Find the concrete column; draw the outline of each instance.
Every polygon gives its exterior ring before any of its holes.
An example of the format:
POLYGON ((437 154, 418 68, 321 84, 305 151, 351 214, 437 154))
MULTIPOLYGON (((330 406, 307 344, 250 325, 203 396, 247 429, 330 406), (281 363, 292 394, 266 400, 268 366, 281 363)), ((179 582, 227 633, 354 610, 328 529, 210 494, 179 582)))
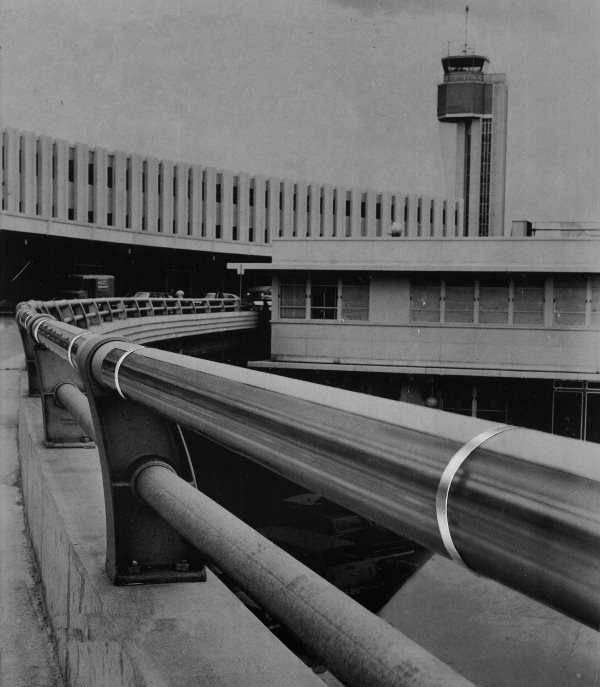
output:
POLYGON ((20 146, 20 136, 18 131, 13 128, 7 128, 4 132, 4 209, 9 212, 19 212, 20 188, 20 175, 19 168, 20 146))
POLYGON ((305 238, 307 234, 308 219, 307 202, 308 187, 307 183, 303 181, 299 181, 295 185, 296 208, 295 213, 295 217, 294 236, 305 238))
POLYGON ((335 200, 335 205, 333 221, 333 235, 338 238, 342 238, 347 236, 346 204, 348 193, 346 187, 338 187, 334 190, 335 200))
POLYGON ((322 202, 321 225, 321 231, 320 235, 326 238, 330 238, 334 235, 333 214, 333 203, 334 191, 332 186, 328 184, 322 186, 322 202))
POLYGON ((307 231, 307 236, 314 237, 319 237, 320 233, 320 210, 321 188, 320 186, 311 184, 308 189, 310 206, 307 231))
POLYGON ((232 241, 233 213, 233 172, 230 170, 224 170, 220 173, 221 185, 220 219, 221 231, 221 240, 232 241))
MULTIPOLYGON (((375 237, 377 234, 377 202, 378 196, 374 191, 369 190, 364 194, 364 198, 366 205, 365 217, 361 219, 361 228, 360 235, 363 236, 375 237)), ((381 212, 381 206, 380 208, 380 214, 381 212)))
POLYGON ((443 205, 444 201, 438 197, 432 198, 433 210, 432 235, 438 238, 442 237, 444 235, 443 230, 443 205))
POLYGON ((245 173, 238 174, 237 193, 237 234, 239 242, 249 243, 249 233, 250 207, 249 203, 250 181, 249 175, 245 173))
POLYGON ((159 163, 158 158, 150 157, 145 160, 145 182, 144 205, 144 211, 146 230, 150 233, 157 233, 158 229, 158 201, 159 197, 158 178, 159 163))
POLYGON ((268 243, 279 236, 280 214, 280 187, 281 183, 280 179, 271 176, 267 181, 267 210, 268 232, 268 243))
POLYGON ((356 237, 361 236, 362 232, 361 212, 362 198, 362 192, 354 187, 349 193, 350 197, 350 215, 349 222, 347 219, 347 226, 349 225, 348 231, 344 233, 349 236, 356 237))
POLYGON ((30 215, 36 215, 36 210, 37 183, 36 174, 36 152, 37 144, 36 135, 31 132, 24 132, 21 136, 21 157, 22 161, 21 168, 21 212, 30 215))
POLYGON ((160 172, 159 181, 159 203, 160 231, 165 234, 173 234, 173 210, 174 200, 173 189, 174 167, 173 162, 166 160, 162 160, 159 165, 160 172))
POLYGON ((75 186, 74 191, 74 219, 80 223, 88 223, 88 178, 89 150, 87 145, 79 143, 75 144, 74 159, 74 165, 75 169, 74 182, 75 186))
POLYGON ((107 225, 108 200, 107 177, 108 155, 107 151, 102 148, 94 148, 94 175, 92 191, 92 202, 94 209, 94 222, 103 225, 107 225))
POLYGON ((284 179, 281 184, 281 192, 282 196, 281 203, 281 220, 279 236, 290 238, 294 235, 294 183, 288 179, 284 179))
POLYGON ((203 175, 202 168, 198 165, 192 165, 190 169, 190 176, 191 184, 189 202, 189 214, 191 226, 191 235, 195 237, 199 237, 203 236, 202 229, 202 215, 203 211, 202 188, 202 183, 203 175))
POLYGON ((141 231, 142 223, 142 199, 143 195, 142 190, 142 158, 138 155, 133 154, 129 156, 128 164, 129 186, 127 197, 127 205, 128 225, 131 230, 136 232, 141 231))
POLYGON ((261 175, 255 175, 253 182, 253 193, 254 199, 253 208, 251 208, 251 216, 250 225, 254 230, 254 242, 261 244, 268 243, 268 238, 266 222, 266 178, 261 175))
POLYGON ((38 179, 37 192, 37 196, 38 214, 45 218, 50 218, 52 214, 52 141, 48 136, 40 136, 38 140, 38 166, 37 175, 38 179))
POLYGON ((388 192, 382 192, 380 195, 380 219, 377 223, 375 236, 386 236, 390 233, 392 223, 391 216, 392 194, 388 192))
POLYGON ((209 167, 204 170, 204 185, 203 218, 204 231, 203 234, 207 239, 214 240, 216 236, 217 213, 216 198, 217 173, 215 168, 209 167))
POLYGON ((417 217, 417 210, 418 196, 415 194, 408 194, 406 201, 408 205, 407 226, 406 236, 413 238, 418 236, 417 217))
POLYGON ((67 221, 68 192, 69 188, 68 181, 68 144, 65 140, 56 139, 54 145, 54 167, 55 171, 54 182, 54 205, 56 218, 60 221, 67 221))
POLYGON ((188 205, 189 201, 188 194, 188 190, 189 165, 185 163, 179 162, 175 166, 174 174, 175 181, 176 195, 174 200, 175 204, 174 212, 175 226, 175 233, 185 236, 188 235, 188 205))

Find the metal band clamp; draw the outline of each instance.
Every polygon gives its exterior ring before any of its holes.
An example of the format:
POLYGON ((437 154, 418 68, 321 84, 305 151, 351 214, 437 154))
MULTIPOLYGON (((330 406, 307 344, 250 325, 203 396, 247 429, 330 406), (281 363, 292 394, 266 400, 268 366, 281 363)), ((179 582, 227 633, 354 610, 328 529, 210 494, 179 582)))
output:
POLYGON ((67 351, 67 359, 68 361, 74 369, 77 369, 76 365, 72 358, 72 349, 75 341, 89 333, 87 332, 83 332, 76 335, 70 342, 67 351))
POLYGON ((130 354, 146 347, 142 346, 138 346, 125 352, 119 359, 116 364, 114 372, 114 381, 115 387, 117 391, 122 398, 126 400, 126 399, 120 387, 118 379, 118 374, 121 366, 126 357, 130 354))
POLYGON ((32 319, 39 313, 31 312, 30 312, 25 315, 25 318, 23 322, 22 317, 21 318, 21 322, 22 326, 26 329, 28 325, 30 319, 32 319))
POLYGON ((55 318, 48 317, 44 317, 46 318, 39 319, 33 326, 31 334, 32 336, 39 345, 41 343, 40 342, 37 336, 38 331, 40 326, 43 322, 52 320, 55 318))
POLYGON ((436 495, 436 513, 438 526, 443 543, 451 559, 466 566, 458 551, 454 545, 450 531, 448 519, 448 497, 453 480, 460 467, 473 451, 486 441, 497 434, 517 427, 510 425, 500 425, 489 429, 479 434, 464 445, 456 452, 445 468, 440 479, 436 495))

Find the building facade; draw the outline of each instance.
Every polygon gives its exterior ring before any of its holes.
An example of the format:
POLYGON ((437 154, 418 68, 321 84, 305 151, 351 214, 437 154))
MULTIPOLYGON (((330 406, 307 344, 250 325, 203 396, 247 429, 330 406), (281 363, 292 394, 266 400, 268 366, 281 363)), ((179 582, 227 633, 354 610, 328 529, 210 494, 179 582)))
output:
POLYGON ((273 242, 273 294, 271 359, 252 363, 255 367, 469 415, 592 441, 600 441, 600 237, 593 231, 521 232, 522 224, 515 223, 513 236, 479 237, 278 240, 273 242))

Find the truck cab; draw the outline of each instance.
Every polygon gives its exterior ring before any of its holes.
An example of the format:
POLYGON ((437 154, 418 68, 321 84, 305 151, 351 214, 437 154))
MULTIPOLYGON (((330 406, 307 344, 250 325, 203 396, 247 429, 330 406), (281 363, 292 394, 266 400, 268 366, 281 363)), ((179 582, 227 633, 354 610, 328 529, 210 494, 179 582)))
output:
POLYGON ((69 299, 102 298, 107 298, 114 297, 115 287, 115 277, 112 275, 98 274, 74 274, 68 276, 64 289, 60 291, 59 297, 69 299))

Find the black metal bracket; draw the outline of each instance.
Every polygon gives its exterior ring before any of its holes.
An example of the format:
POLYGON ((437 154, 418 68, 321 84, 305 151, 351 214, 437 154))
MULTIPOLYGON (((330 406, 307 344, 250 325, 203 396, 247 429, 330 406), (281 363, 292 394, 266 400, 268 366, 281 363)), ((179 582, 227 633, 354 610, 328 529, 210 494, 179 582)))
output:
POLYGON ((200 555, 182 536, 136 495, 131 485, 136 471, 149 462, 159 462, 171 468, 182 478, 195 485, 194 475, 183 436, 178 425, 139 404, 124 398, 115 391, 105 387, 94 378, 92 371, 92 361, 100 348, 107 347, 123 353, 136 347, 125 339, 96 336, 87 340, 76 352, 77 366, 81 374, 90 405, 101 464, 106 512, 107 540, 106 569, 112 581, 117 585, 172 582, 201 581, 206 580, 206 571, 200 555))
POLYGON ((55 390, 63 383, 71 383, 83 391, 83 387, 80 375, 68 362, 36 341, 35 332, 41 321, 57 319, 48 315, 36 315, 19 325, 27 359, 30 395, 41 395, 45 446, 49 448, 64 448, 68 447, 93 448, 95 444, 66 409, 55 398, 55 390), (33 366, 28 359, 30 353, 33 357, 33 366), (38 393, 32 394, 32 387, 38 393))
POLYGON ((28 390, 29 396, 37 396, 41 395, 41 387, 35 359, 34 346, 29 329, 29 325, 36 318, 31 312, 26 314, 17 310, 16 320, 24 351, 28 381, 28 390))

